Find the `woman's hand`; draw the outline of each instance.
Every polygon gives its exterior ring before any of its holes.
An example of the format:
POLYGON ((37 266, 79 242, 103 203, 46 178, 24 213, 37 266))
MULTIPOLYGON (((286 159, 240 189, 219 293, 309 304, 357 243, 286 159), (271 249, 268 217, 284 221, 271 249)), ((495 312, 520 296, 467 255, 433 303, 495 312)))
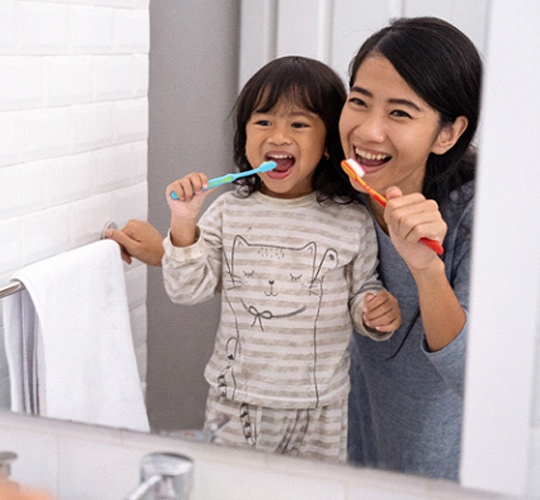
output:
POLYGON ((164 253, 162 242, 163 238, 156 228, 146 221, 140 220, 131 220, 121 229, 108 229, 105 233, 106 237, 115 241, 120 245, 121 249, 122 259, 130 265, 132 262, 132 256, 146 264, 156 266, 160 266, 162 257, 164 253))
POLYGON ((420 193, 415 193, 404 195, 398 187, 391 187, 386 192, 388 201, 384 214, 384 218, 387 225, 389 234, 396 249, 408 266, 413 274, 417 271, 421 271, 440 261, 436 253, 420 241, 421 238, 427 238, 437 241, 442 244, 447 231, 447 226, 439 210, 438 204, 433 200, 428 200, 420 193))

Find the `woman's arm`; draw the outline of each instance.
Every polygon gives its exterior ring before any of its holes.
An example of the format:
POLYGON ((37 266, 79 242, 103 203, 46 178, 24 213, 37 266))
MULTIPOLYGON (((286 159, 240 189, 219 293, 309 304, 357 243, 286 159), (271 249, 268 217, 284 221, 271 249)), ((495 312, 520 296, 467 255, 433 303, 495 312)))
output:
POLYGON ((419 193, 403 195, 397 187, 387 189, 388 203, 385 210, 384 218, 388 226, 388 232, 396 249, 409 268, 417 286, 421 316, 427 345, 431 352, 439 351, 451 343, 463 329, 466 319, 466 314, 446 276, 444 262, 430 249, 418 241, 424 237, 442 242, 447 231, 447 227, 436 203, 432 200, 427 200, 419 193))
POLYGON ((466 313, 457 298, 445 274, 445 267, 443 261, 439 259, 430 268, 413 272, 418 291, 420 311, 425 332, 426 343, 431 352, 439 351, 451 343, 463 329, 466 319, 466 313))

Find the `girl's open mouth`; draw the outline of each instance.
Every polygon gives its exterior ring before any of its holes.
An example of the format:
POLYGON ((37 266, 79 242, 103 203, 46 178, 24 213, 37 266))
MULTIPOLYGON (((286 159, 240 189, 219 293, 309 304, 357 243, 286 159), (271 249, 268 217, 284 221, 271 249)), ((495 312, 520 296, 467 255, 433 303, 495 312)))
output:
POLYGON ((265 174, 271 179, 281 179, 287 176, 295 163, 295 158, 291 155, 283 154, 267 155, 265 158, 266 161, 273 161, 277 163, 277 167, 270 171, 265 174))

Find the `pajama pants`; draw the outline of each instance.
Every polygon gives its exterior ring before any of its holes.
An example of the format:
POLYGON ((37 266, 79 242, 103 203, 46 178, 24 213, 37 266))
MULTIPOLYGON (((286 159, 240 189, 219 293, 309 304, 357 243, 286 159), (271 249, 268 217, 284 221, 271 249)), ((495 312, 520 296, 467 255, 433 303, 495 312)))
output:
POLYGON ((347 432, 347 419, 348 411, 347 398, 327 406, 311 409, 273 409, 230 400, 220 397, 218 393, 210 389, 206 409, 206 429, 211 431, 212 423, 228 419, 227 423, 214 433, 213 443, 236 447, 249 447, 263 451, 343 463, 346 461, 347 432))

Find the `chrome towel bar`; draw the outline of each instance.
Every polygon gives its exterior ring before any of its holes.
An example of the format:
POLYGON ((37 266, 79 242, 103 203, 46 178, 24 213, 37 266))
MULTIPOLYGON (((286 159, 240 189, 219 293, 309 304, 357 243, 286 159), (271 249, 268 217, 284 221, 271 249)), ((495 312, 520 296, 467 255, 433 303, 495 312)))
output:
POLYGON ((0 289, 0 298, 2 298, 22 290, 25 288, 23 283, 15 280, 11 283, 1 288, 0 289))

